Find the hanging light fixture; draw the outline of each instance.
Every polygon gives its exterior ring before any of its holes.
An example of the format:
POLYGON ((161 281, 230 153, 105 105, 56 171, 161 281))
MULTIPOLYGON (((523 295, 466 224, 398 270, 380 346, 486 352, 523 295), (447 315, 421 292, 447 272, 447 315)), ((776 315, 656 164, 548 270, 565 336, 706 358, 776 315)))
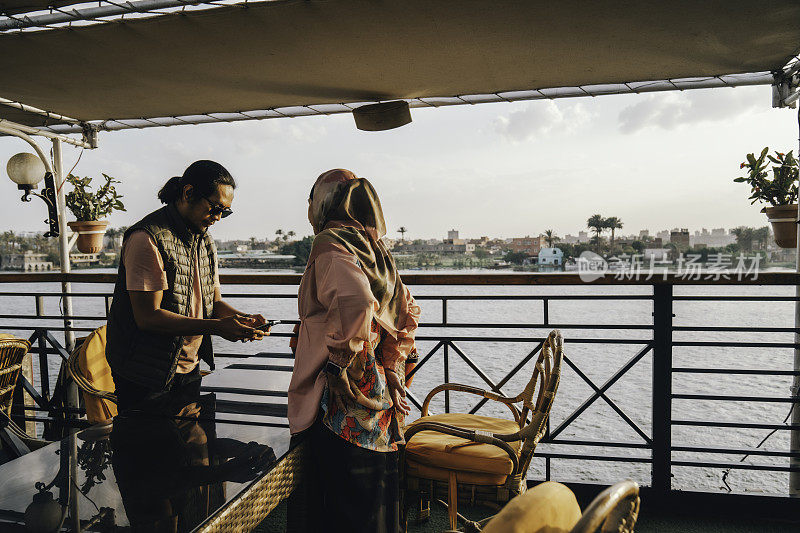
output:
POLYGON ((353 114, 357 128, 364 131, 382 131, 396 128, 402 126, 411 122, 412 120, 408 103, 403 100, 399 100, 361 106, 353 110, 353 114))
MULTIPOLYGON (((29 195, 32 189, 38 188, 38 183, 44 179, 46 172, 45 166, 39 157, 34 154, 28 153, 18 153, 10 158, 7 164, 7 172, 10 179, 17 184, 19 189, 25 191, 25 196, 29 195)), ((28 200, 23 197, 23 201, 30 201, 28 200)))
POLYGON ((24 202, 31 202, 31 195, 39 197, 48 205, 48 217, 45 221, 49 226, 50 230, 43 235, 47 237, 55 237, 59 235, 57 207, 53 174, 47 171, 45 165, 38 155, 28 153, 18 153, 10 158, 6 167, 8 176, 24 193, 21 199, 24 202), (44 180, 44 188, 41 194, 32 191, 44 180))

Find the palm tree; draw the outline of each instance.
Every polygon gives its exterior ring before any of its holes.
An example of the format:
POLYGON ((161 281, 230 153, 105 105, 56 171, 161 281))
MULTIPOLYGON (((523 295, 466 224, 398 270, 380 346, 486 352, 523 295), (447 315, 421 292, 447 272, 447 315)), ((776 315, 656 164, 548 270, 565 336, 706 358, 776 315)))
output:
POLYGON ((401 235, 401 242, 404 242, 404 236, 405 234, 408 230, 403 226, 402 226, 397 230, 401 235))
POLYGON ((275 242, 277 243, 279 242, 281 237, 284 233, 282 229, 278 228, 275 232, 276 237, 275 242))
POLYGON ((754 234, 754 239, 758 244, 758 249, 765 249, 770 237, 770 230, 769 226, 764 226, 759 228, 755 229, 754 234))
POLYGON ((599 247, 601 241, 600 237, 603 230, 606 229, 605 220, 600 214, 595 214, 590 217, 587 221, 587 227, 591 229, 595 232, 595 241, 599 247))
POLYGON ((292 230, 291 230, 287 232, 287 233, 288 238, 292 238, 297 234, 292 230))
POLYGON ((604 222, 604 226, 606 229, 610 229, 611 233, 611 240, 610 242, 612 248, 614 244, 615 233, 615 229, 621 229, 623 226, 623 222, 617 217, 607 217, 604 222))
POLYGON ((752 251, 752 247, 755 236, 755 230, 751 227, 740 226, 731 230, 731 232, 735 235, 737 244, 739 245, 742 250, 747 252, 752 251))
POLYGON ((16 246, 18 239, 16 235, 13 231, 5 231, 3 234, 3 247, 6 252, 13 252, 16 246))
POLYGON ((544 232, 546 242, 547 242, 549 248, 552 248, 554 243, 560 240, 560 238, 556 236, 555 235, 553 229, 549 229, 544 232))

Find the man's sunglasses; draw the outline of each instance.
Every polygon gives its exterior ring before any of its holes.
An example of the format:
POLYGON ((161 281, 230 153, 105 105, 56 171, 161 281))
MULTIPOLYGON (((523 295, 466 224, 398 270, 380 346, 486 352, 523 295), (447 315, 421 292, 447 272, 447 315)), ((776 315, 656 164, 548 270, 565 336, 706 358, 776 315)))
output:
POLYGON ((209 203, 210 209, 210 215, 215 216, 220 215, 222 219, 227 217, 233 213, 232 209, 211 201, 208 197, 202 196, 209 203))

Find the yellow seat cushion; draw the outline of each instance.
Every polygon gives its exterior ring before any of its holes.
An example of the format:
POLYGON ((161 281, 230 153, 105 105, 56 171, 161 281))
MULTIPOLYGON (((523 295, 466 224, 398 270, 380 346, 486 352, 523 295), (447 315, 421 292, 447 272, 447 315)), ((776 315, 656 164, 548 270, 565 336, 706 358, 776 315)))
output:
POLYGON ((570 489, 560 483, 552 482, 545 482, 512 499, 483 529, 483 533, 569 533, 581 517, 581 511, 574 494, 570 489))
MULTIPOLYGON (((448 471, 463 472, 458 478, 461 482, 479 484, 502 484, 513 469, 513 464, 506 451, 496 446, 482 443, 470 443, 469 440, 433 431, 423 431, 412 436, 406 446, 407 474, 428 479, 437 479, 446 480, 448 471)), ((457 413, 449 413, 424 417, 409 425, 407 430, 422 422, 436 422, 471 430, 478 429, 495 433, 514 433, 520 430, 515 421, 482 416, 457 413)), ((521 440, 508 443, 518 455, 521 445, 521 440)))

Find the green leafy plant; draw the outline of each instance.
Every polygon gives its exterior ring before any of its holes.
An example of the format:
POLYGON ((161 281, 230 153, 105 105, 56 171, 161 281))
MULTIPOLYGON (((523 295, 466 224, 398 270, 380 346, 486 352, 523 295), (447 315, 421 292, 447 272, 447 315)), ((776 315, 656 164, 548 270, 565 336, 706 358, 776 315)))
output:
POLYGON ((103 173, 106 182, 95 192, 91 192, 91 177, 79 177, 71 174, 67 176, 67 181, 73 186, 73 190, 65 195, 66 205, 74 215, 78 221, 91 221, 100 220, 115 210, 125 211, 125 207, 120 200, 123 196, 116 191, 114 184, 121 182, 103 173))
POLYGON ((776 151, 774 156, 768 154, 769 148, 765 147, 759 156, 755 157, 753 153, 748 154, 745 162, 741 163, 740 168, 747 169, 747 176, 735 178, 733 182, 748 183, 751 188, 751 205, 759 201, 774 206, 788 205, 796 202, 798 195, 798 160, 793 156, 792 151, 785 154, 776 151), (768 178, 772 170, 772 179, 768 178))

